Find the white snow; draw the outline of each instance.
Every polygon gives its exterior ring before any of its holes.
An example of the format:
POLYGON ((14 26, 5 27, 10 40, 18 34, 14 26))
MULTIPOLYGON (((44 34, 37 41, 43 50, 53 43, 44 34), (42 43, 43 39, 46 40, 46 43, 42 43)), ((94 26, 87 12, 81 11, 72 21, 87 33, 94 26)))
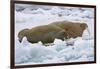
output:
MULTIPOLYGON (((94 9, 92 8, 82 8, 68 7, 64 7, 64 9, 61 9, 61 7, 58 7, 54 6, 50 7, 52 9, 46 10, 45 10, 42 8, 40 8, 32 10, 31 11, 32 7, 31 5, 31 10, 26 4, 26 8, 24 7, 25 9, 20 11, 16 11, 15 9, 15 63, 16 65, 29 64, 37 64, 54 63, 74 62, 89 61, 93 61, 94 59, 94 21, 93 16, 94 18, 94 9), (19 42, 17 36, 19 31, 25 28, 31 28, 36 26, 48 24, 57 21, 61 21, 65 20, 76 22, 86 22, 88 26, 90 32, 89 34, 87 30, 85 30, 82 37, 72 38, 68 39, 63 41, 59 39, 55 39, 53 43, 45 45, 44 46, 40 40, 38 43, 36 43, 32 44, 28 42, 26 37, 23 38, 22 43, 19 42)), ((23 7, 22 5, 21 9, 23 7)), ((49 5, 48 7, 49 9, 49 5)), ((18 10, 18 8, 16 9, 18 10)))

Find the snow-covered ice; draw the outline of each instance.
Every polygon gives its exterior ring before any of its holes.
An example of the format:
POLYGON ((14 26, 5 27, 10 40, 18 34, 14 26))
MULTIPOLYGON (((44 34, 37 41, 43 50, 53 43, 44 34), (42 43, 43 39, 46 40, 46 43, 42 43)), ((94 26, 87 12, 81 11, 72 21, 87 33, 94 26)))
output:
POLYGON ((93 61, 94 59, 94 17, 94 9, 92 8, 68 7, 59 7, 55 6, 50 7, 48 6, 44 9, 42 5, 42 7, 38 7, 37 9, 32 6, 23 5, 25 6, 19 5, 17 3, 16 7, 17 9, 15 11, 15 63, 16 65, 29 64, 37 64, 54 63, 74 62, 89 61, 93 61), (88 26, 90 33, 87 32, 87 30, 85 30, 82 36, 83 37, 71 38, 63 41, 59 39, 55 39, 53 43, 51 44, 45 45, 44 46, 40 40, 38 43, 36 43, 32 44, 28 42, 26 37, 23 38, 22 43, 19 42, 17 36, 19 31, 25 28, 31 28, 36 26, 48 24, 57 21, 61 21, 65 20, 79 22, 86 22, 88 26))

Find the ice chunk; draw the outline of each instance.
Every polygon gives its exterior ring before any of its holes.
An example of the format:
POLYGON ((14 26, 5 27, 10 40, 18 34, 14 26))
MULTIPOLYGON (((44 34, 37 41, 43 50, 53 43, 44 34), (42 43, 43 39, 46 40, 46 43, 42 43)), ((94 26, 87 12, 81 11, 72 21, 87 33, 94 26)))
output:
POLYGON ((76 39, 72 38, 66 40, 67 45, 69 45, 73 46, 76 39))
POLYGON ((20 64, 28 61, 31 57, 29 53, 30 51, 30 49, 27 45, 26 47, 26 43, 24 47, 22 44, 21 45, 17 39, 15 43, 16 44, 15 49, 15 62, 16 64, 20 64))
POLYGON ((68 62, 83 62, 81 61, 85 62, 83 61, 88 61, 88 60, 87 56, 83 55, 83 56, 77 59, 73 59, 68 62))
POLYGON ((82 38, 78 38, 75 42, 75 43, 74 45, 75 49, 79 50, 83 50, 91 47, 91 45, 92 45, 90 40, 83 40, 82 38))
POLYGON ((26 37, 24 37, 21 43, 23 46, 29 46, 29 42, 28 42, 26 37))
MULTIPOLYGON (((31 46, 31 49, 30 49, 30 54, 32 56, 32 60, 30 60, 35 62, 40 62, 46 59, 46 58, 43 58, 43 57, 46 57, 47 55, 49 55, 53 57, 53 56, 55 56, 59 53, 57 53, 58 52, 52 49, 45 47, 45 46, 40 46, 41 45, 31 46)), ((48 57, 47 58, 48 58, 48 57)))
POLYGON ((66 45, 66 42, 61 40, 62 39, 55 39, 54 42, 55 45, 66 45))
POLYGON ((67 61, 74 59, 80 58, 79 57, 83 54, 80 54, 80 52, 73 50, 75 49, 71 46, 67 48, 62 50, 63 51, 58 52, 61 54, 60 57, 64 57, 66 60, 67 61))
POLYGON ((61 63, 65 62, 64 58, 53 57, 53 59, 47 59, 42 62, 44 63, 61 63))
POLYGON ((86 30, 88 29, 84 30, 82 37, 82 39, 88 40, 93 38, 92 37, 90 31, 88 31, 86 30))
POLYGON ((55 39, 54 42, 54 46, 53 44, 54 47, 53 48, 58 51, 62 50, 62 49, 66 48, 67 44, 66 45, 66 41, 63 41, 59 39, 55 39))

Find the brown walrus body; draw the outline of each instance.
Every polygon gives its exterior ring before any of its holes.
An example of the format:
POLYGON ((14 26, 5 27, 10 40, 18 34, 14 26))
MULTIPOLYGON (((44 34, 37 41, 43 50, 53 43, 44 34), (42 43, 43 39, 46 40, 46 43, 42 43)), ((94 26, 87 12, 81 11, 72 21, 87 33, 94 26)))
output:
POLYGON ((83 31, 87 28, 87 24, 83 23, 76 23, 65 21, 61 21, 63 22, 56 22, 46 25, 35 27, 31 29, 25 29, 21 30, 18 34, 19 41, 21 42, 24 36, 25 37, 26 37, 29 42, 34 43, 38 43, 36 42, 40 41, 44 43, 52 43, 56 37, 57 38, 63 40, 64 40, 64 37, 66 39, 71 38, 75 38, 79 36, 82 36, 83 31))
POLYGON ((67 40, 67 34, 65 30, 59 27, 50 25, 43 25, 45 26, 40 26, 30 29, 25 29, 19 32, 18 36, 20 43, 25 35, 27 39, 27 40, 32 43, 37 43, 38 41, 42 41, 44 43, 52 43, 54 40, 56 38, 64 40, 65 37, 67 40))
POLYGON ((55 22, 50 24, 58 26, 63 29, 67 32, 67 36, 70 38, 73 37, 71 38, 75 38, 79 36, 80 38, 82 35, 84 30, 88 27, 86 23, 78 23, 66 21, 63 21, 59 22, 55 22))

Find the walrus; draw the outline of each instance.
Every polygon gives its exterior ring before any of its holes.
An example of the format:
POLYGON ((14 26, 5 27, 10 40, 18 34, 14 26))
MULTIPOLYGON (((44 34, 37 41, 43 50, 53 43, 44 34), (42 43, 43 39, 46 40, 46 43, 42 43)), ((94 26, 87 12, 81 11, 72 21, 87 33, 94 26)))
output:
POLYGON ((72 38, 81 37, 83 33, 84 30, 87 29, 89 33, 88 26, 86 23, 83 23, 73 22, 67 21, 58 21, 60 22, 55 22, 50 24, 53 25, 58 26, 63 29, 67 32, 67 36, 70 38, 72 38))
POLYGON ((50 43, 54 42, 54 40, 55 38, 63 40, 66 39, 72 38, 81 37, 84 30, 88 27, 86 23, 75 23, 67 21, 62 21, 60 22, 54 22, 50 24, 41 26, 38 26, 31 29, 24 29, 19 32, 18 35, 19 42, 22 42, 23 37, 26 37, 29 42, 32 43, 38 43, 36 42, 41 41, 44 45, 46 43, 50 43))
POLYGON ((56 37, 58 39, 64 40, 65 37, 67 40, 67 34, 65 30, 57 26, 49 25, 44 25, 42 26, 35 27, 31 29, 25 29, 21 30, 18 34, 19 42, 22 42, 23 37, 26 37, 29 42, 32 43, 36 43, 40 41, 44 44, 47 43, 52 43, 56 37))

